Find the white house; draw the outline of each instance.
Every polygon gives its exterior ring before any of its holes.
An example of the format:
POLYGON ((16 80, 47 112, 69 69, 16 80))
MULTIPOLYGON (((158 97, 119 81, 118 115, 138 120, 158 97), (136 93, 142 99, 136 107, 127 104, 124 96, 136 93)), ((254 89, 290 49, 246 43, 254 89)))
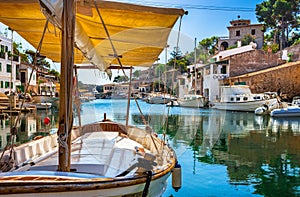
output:
POLYGON ((18 68, 20 64, 20 57, 16 55, 12 54, 12 49, 11 51, 12 45, 12 39, 8 38, 1 33, 0 34, 0 92, 10 91, 8 90, 16 91, 18 86, 22 85, 19 79, 19 77, 18 68))
POLYGON ((219 96, 220 95, 219 90, 220 85, 222 85, 223 79, 230 77, 230 63, 228 58, 231 56, 255 50, 256 46, 255 42, 250 44, 250 45, 243 46, 232 49, 221 51, 211 58, 213 63, 206 65, 201 66, 199 69, 202 75, 203 79, 202 86, 203 84, 203 95, 208 98, 210 103, 213 103, 219 96))

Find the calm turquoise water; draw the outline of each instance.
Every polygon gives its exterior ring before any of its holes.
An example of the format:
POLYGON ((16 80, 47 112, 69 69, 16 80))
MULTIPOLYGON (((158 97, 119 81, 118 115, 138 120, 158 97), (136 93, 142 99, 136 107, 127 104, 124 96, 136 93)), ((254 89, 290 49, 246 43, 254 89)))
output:
MULTIPOLYGON (((149 125, 156 130, 159 134, 166 133, 169 142, 176 151, 179 162, 182 167, 182 187, 177 193, 172 189, 170 176, 164 197, 175 196, 300 196, 300 118, 274 119, 267 117, 256 116, 252 113, 234 112, 229 112, 207 109, 168 108, 163 105, 152 105, 139 101, 143 114, 149 125)), ((81 111, 82 123, 88 123, 103 120, 103 114, 107 113, 107 118, 124 123, 126 122, 126 100, 96 100, 88 103, 83 103, 81 111)), ((57 114, 55 110, 28 114, 23 120, 17 140, 22 142, 37 135, 45 134, 57 126, 57 114), (51 125, 43 125, 43 117, 51 117, 51 125), (42 131, 37 134, 35 131, 42 131)), ((143 122, 136 104, 133 100, 130 107, 129 123, 143 128, 143 122)), ((6 121, 1 121, 0 131, 1 135, 1 148, 9 137, 9 129, 6 121)), ((74 123, 79 124, 76 117, 74 123)))

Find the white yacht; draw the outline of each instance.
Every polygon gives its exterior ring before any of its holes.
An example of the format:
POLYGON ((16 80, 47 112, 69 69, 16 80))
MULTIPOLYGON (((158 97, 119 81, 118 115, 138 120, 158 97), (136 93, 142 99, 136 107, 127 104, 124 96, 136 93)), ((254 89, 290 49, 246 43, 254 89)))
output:
POLYGON ((265 93, 255 94, 251 93, 249 86, 245 85, 233 85, 229 86, 221 86, 220 89, 220 97, 213 104, 212 108, 217 109, 223 110, 240 111, 245 111, 254 112, 256 108, 266 104, 275 102, 277 100, 276 98, 272 98, 268 95, 264 94, 265 93))

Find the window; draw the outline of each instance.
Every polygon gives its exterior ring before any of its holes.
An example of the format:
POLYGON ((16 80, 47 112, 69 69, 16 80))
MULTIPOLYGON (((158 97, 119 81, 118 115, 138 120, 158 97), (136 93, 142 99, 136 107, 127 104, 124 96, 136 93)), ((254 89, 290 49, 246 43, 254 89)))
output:
POLYGON ((9 88, 9 82, 7 81, 5 81, 5 88, 9 88))
POLYGON ((4 88, 4 84, 2 80, 0 83, 0 88, 4 88))
POLYGON ((12 68, 10 64, 5 65, 7 66, 6 72, 9 73, 13 72, 12 71, 12 68))
POLYGON ((237 30, 236 32, 236 36, 240 36, 240 30, 237 30))
POLYGON ((255 35, 255 29, 252 29, 251 31, 251 35, 255 35))
POLYGON ((226 74, 226 66, 222 65, 221 70, 221 74, 226 74))
POLYGON ((0 73, 2 70, 2 63, 0 61, 0 73))

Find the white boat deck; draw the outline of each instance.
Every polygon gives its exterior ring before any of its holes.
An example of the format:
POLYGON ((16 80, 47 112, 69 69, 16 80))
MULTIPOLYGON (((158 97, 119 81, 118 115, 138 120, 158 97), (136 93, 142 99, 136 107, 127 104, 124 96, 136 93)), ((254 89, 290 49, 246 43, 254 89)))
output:
MULTIPOLYGON (((72 143, 71 164, 71 169, 72 171, 104 175, 108 177, 114 177, 121 173, 125 171, 131 166, 137 163, 137 158, 140 157, 136 153, 135 147, 142 147, 142 145, 132 140, 125 138, 119 136, 118 132, 108 132, 103 131, 99 132, 86 133, 72 143)), ((57 154, 53 154, 52 156, 38 163, 29 169, 31 170, 56 170, 58 162, 57 154)), ((132 171, 131 175, 133 173, 136 171, 132 171)))

